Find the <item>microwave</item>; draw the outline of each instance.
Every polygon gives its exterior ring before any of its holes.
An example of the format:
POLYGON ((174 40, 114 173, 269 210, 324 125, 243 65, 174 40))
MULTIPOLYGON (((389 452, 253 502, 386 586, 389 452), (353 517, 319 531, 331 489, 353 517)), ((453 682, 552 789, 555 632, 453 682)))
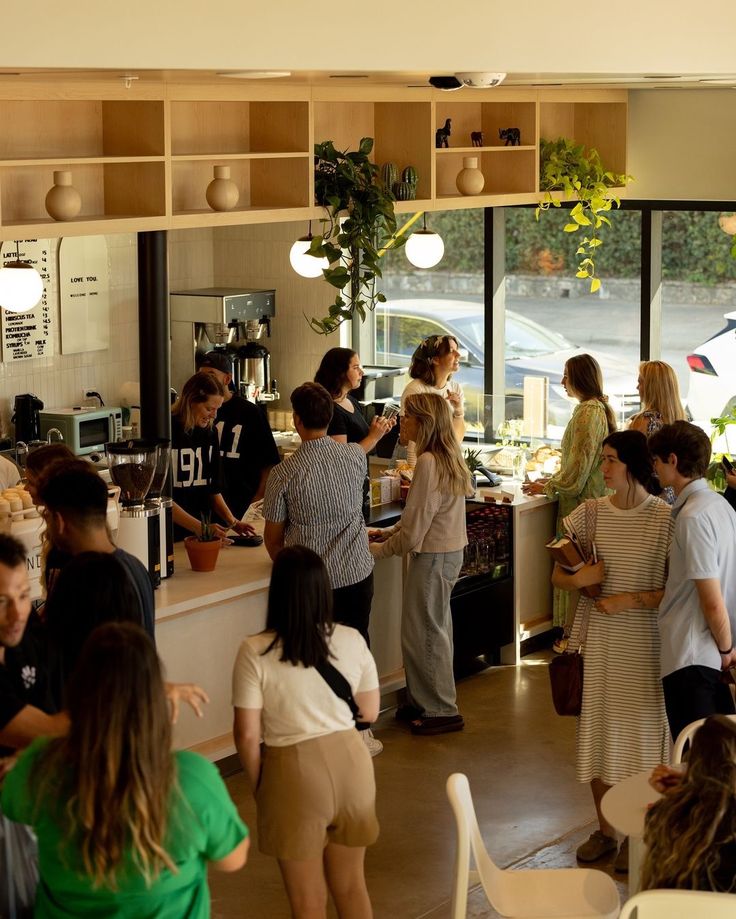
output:
POLYGON ((46 438, 50 430, 57 429, 61 434, 64 442, 76 456, 82 456, 97 452, 104 452, 106 442, 113 442, 122 440, 122 410, 118 407, 104 407, 99 409, 75 408, 67 408, 39 411, 41 438, 46 438))

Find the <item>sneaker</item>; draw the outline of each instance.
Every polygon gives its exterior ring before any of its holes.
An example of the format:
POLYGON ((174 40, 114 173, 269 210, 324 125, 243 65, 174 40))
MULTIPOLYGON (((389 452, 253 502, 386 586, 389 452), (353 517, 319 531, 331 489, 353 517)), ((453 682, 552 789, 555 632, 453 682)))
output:
POLYGON ((576 856, 579 861, 586 862, 595 862, 607 854, 617 849, 617 843, 616 839, 605 835, 602 831, 598 830, 590 835, 589 839, 580 845, 576 852, 576 856))
POLYGON ((374 737, 371 729, 369 729, 360 732, 362 738, 371 756, 374 757, 380 754, 383 750, 383 746, 382 742, 374 737))
POLYGON ((411 722, 411 731, 413 735, 427 736, 431 736, 443 733, 454 732, 463 730, 464 726, 464 720, 461 714, 450 716, 424 716, 411 722))
POLYGON ((629 870, 629 837, 625 837, 620 847, 616 858, 614 862, 614 870, 619 873, 627 874, 629 870))

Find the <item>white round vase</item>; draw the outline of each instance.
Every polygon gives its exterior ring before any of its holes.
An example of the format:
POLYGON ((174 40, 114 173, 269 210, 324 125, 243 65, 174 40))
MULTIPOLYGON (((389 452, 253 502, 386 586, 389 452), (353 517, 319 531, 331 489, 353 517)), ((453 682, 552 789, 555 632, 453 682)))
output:
POLYGON ((464 195, 478 195, 483 191, 485 180, 484 175, 478 167, 478 157, 463 157, 463 168, 458 174, 456 178, 456 186, 459 192, 464 195))
POLYGON ((225 211, 233 209, 237 205, 239 198, 239 191, 235 182, 230 179, 230 166, 214 166, 214 178, 206 188, 206 199, 210 207, 216 211, 225 211))
POLYGON ((71 220, 79 214, 82 202, 79 192, 72 185, 72 178, 71 171, 53 171, 54 184, 47 194, 45 200, 45 207, 47 212, 54 220, 61 221, 71 220))

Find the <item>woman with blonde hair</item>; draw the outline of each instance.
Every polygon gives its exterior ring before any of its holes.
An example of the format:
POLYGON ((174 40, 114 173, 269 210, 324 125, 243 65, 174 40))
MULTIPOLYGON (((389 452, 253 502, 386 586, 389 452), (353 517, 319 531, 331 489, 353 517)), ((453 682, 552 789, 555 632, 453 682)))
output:
POLYGON ((152 642, 139 626, 128 623, 110 623, 97 628, 87 641, 66 689, 70 726, 68 736, 34 740, 6 777, 2 792, 2 810, 9 819, 31 826, 38 838, 40 874, 35 911, 37 917, 85 916, 149 917, 153 919, 205 919, 211 914, 206 866, 233 872, 244 865, 250 840, 216 768, 201 756, 187 751, 171 752, 171 727, 160 664, 152 642))
MULTIPOLYGON (((569 358, 565 365, 561 383, 567 394, 578 401, 563 435, 561 446, 561 464, 559 472, 552 476, 523 486, 526 494, 542 494, 558 498, 557 533, 563 535, 563 521, 585 499, 603 497, 607 492, 601 469, 601 452, 604 439, 616 430, 616 420, 603 389, 602 373, 599 364, 591 355, 583 353, 569 358)), ((555 626, 569 630, 572 610, 570 592, 555 587, 553 622, 555 626)), ((555 642, 554 651, 561 652, 566 648, 566 637, 555 642)))
POLYGON ((629 428, 640 431, 649 437, 664 425, 673 423, 678 420, 687 420, 680 398, 679 386, 674 369, 668 364, 662 361, 657 360, 640 362, 637 388, 641 397, 642 411, 631 418, 629 428))
POLYGON ((413 734, 428 735, 461 730, 465 724, 457 709, 453 667, 453 641, 450 594, 459 574, 466 544, 465 497, 472 494, 469 473, 462 456, 445 400, 436 393, 413 394, 405 399, 403 424, 405 433, 416 445, 417 461, 402 520, 391 530, 382 532, 371 544, 371 551, 376 559, 398 554, 409 558, 404 587, 402 621, 402 649, 407 686, 407 704, 398 708, 397 719, 410 722, 413 734))
POLYGON ((722 715, 713 715, 698 729, 693 738, 685 772, 660 765, 653 772, 650 783, 664 795, 648 812, 644 838, 646 853, 642 868, 641 889, 663 888, 715 891, 736 894, 736 724, 732 718, 722 715))
POLYGON ((173 514, 175 539, 179 540, 191 534, 201 535, 203 514, 208 518, 214 510, 227 526, 213 525, 215 535, 223 537, 230 528, 240 535, 252 536, 255 532, 250 526, 239 521, 227 505, 222 495, 222 470, 218 437, 213 425, 219 408, 223 404, 225 392, 222 384, 211 372, 200 371, 187 380, 178 399, 172 407, 172 439, 171 462, 173 497, 173 514))

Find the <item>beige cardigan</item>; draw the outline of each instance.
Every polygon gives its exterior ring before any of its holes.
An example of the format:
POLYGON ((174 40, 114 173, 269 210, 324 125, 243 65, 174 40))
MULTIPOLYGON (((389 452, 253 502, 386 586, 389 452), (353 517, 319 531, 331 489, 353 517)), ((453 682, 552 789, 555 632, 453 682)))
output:
POLYGON ((401 521, 390 530, 391 534, 384 542, 371 543, 371 552, 376 559, 395 555, 406 555, 412 552, 433 553, 458 551, 467 544, 465 509, 465 495, 440 494, 435 459, 432 453, 426 452, 418 457, 411 486, 401 521))

